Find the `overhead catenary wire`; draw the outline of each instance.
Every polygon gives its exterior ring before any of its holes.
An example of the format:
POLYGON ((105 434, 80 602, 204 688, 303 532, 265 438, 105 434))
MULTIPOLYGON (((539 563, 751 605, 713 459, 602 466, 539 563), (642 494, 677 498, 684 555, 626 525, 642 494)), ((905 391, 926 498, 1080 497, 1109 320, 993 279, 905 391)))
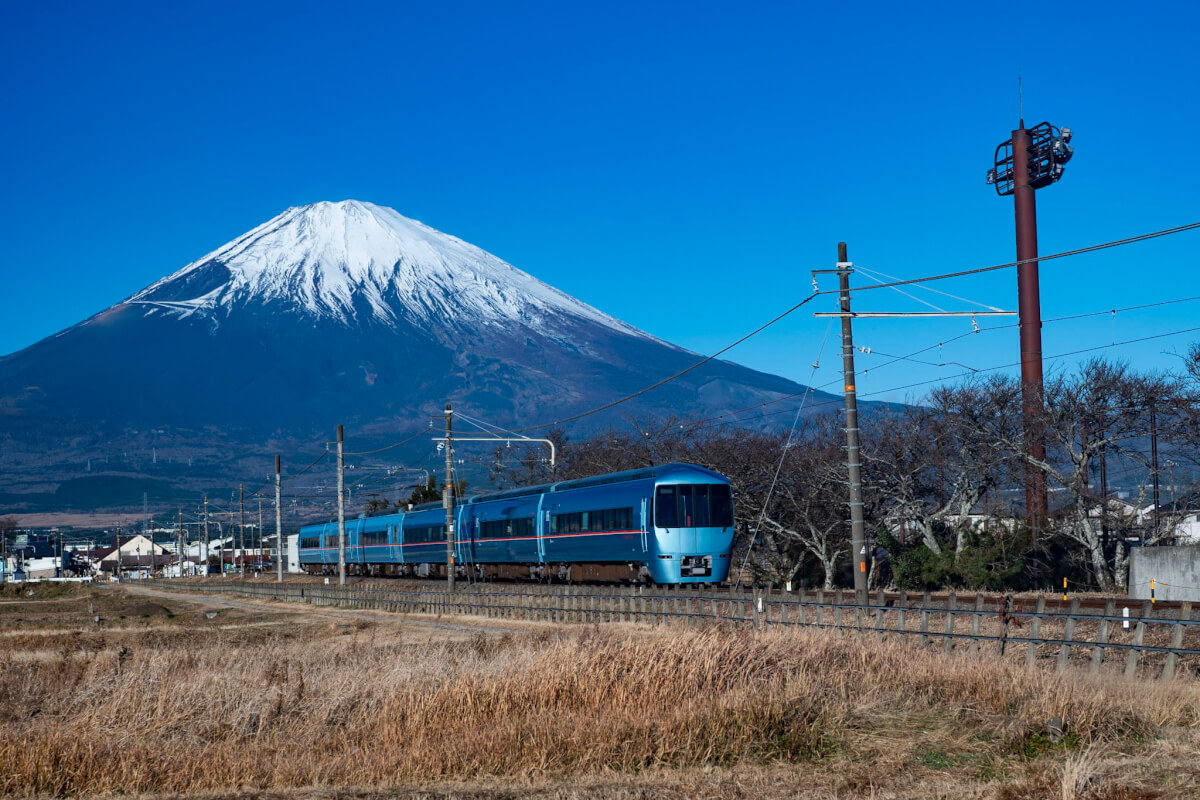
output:
MULTIPOLYGON (((758 522, 750 541, 747 545, 747 550, 738 574, 737 584, 739 584, 763 523, 781 471, 804 408, 809 393, 805 393, 804 397, 797 409, 788 436, 780 453, 780 457, 765 499, 758 522)), ((809 381, 819 368, 820 360, 832 326, 831 317, 817 355, 812 365, 809 381)))
MULTIPOLYGON (((1052 260, 1140 242, 1200 228, 1200 221, 1176 227, 1052 254, 984 267, 964 270, 912 279, 902 280, 870 286, 857 287, 854 291, 862 291, 929 282, 959 277, 1015 267, 1028 263, 1052 260)), ((819 295, 837 294, 840 290, 818 290, 819 295)))
POLYGON ((744 336, 686 368, 651 385, 599 407, 567 417, 549 422, 516 429, 508 432, 515 434, 557 426, 599 413, 629 401, 663 385, 667 384, 715 359, 729 350, 754 336, 796 311, 819 295, 814 293, 744 336))

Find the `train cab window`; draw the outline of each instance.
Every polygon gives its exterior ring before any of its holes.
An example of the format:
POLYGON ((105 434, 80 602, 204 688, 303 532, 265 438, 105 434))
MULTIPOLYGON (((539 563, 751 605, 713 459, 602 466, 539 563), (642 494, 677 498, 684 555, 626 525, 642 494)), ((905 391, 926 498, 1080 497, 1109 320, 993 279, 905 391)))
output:
POLYGON ((661 486, 657 488, 655 507, 657 514, 655 524, 659 527, 671 528, 680 527, 677 492, 678 486, 661 486))
POLYGON ((733 508, 730 487, 724 484, 714 484, 709 487, 710 524, 715 527, 731 527, 733 523, 733 508))
POLYGON ((657 488, 654 506, 656 515, 655 524, 659 527, 728 527, 732 525, 732 505, 729 487, 723 484, 682 484, 669 486, 661 486, 657 488))

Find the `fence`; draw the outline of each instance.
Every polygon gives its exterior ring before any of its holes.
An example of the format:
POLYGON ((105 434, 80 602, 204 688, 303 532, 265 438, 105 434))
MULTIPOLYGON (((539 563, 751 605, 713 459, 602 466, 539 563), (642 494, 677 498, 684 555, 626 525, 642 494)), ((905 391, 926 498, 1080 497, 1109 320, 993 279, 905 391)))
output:
POLYGON ((854 604, 852 592, 812 590, 795 592, 748 591, 736 588, 703 586, 657 587, 582 587, 578 586, 467 584, 451 596, 441 584, 422 582, 361 583, 346 587, 306 583, 273 584, 223 581, 187 585, 186 589, 245 596, 424 615, 465 615, 533 622, 601 624, 618 623, 750 626, 757 628, 815 628, 876 637, 880 642, 890 637, 919 637, 920 644, 979 657, 987 647, 998 657, 1023 658, 1027 664, 1054 659, 1058 670, 1074 664, 1096 673, 1104 666, 1114 668, 1124 656, 1123 674, 1128 678, 1149 670, 1171 679, 1181 668, 1200 672, 1200 619, 1193 619, 1192 603, 1184 602, 1165 609, 1148 601, 1126 605, 1110 598, 1087 608, 1076 596, 1065 611, 1048 609, 1046 596, 1015 601, 1012 596, 978 594, 963 596, 879 592, 865 605, 854 604))

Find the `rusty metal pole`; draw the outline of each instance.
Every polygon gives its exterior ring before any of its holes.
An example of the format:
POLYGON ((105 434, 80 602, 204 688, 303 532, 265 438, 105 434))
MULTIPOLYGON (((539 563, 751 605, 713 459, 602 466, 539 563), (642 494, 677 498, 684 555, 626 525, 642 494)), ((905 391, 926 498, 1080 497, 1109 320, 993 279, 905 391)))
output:
MULTIPOLYGON (((1014 210, 1015 214, 1017 261, 1022 262, 1018 267, 1019 318, 1023 412, 1026 456, 1030 459, 1045 461, 1045 445, 1039 431, 1039 421, 1043 408, 1043 376, 1040 301, 1035 190, 1031 184, 1029 164, 1031 138, 1021 119, 1019 128, 1012 132, 1014 210)), ((1048 515, 1045 474, 1027 460, 1025 467, 1026 515, 1034 544, 1048 515)))
POLYGON ((840 242, 838 246, 838 267, 840 298, 842 346, 844 377, 844 397, 846 417, 847 459, 849 494, 849 507, 851 519, 851 548, 856 606, 867 605, 867 557, 863 515, 860 443, 857 409, 852 332, 852 321, 850 315, 849 277, 852 270, 848 260, 846 243, 840 242))

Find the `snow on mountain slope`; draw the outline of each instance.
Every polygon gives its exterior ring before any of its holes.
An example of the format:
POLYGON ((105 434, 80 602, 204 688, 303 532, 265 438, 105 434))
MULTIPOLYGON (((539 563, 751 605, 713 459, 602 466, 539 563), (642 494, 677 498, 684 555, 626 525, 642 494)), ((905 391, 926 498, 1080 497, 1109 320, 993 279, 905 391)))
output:
POLYGON ((571 297, 477 247, 404 216, 387 207, 351 200, 336 203, 324 202, 292 208, 127 299, 125 303, 153 306, 184 317, 201 314, 217 323, 235 309, 256 304, 277 304, 315 316, 350 324, 363 308, 380 323, 395 325, 403 318, 423 324, 464 328, 518 325, 545 333, 557 332, 559 318, 582 318, 621 333, 656 342, 660 340, 571 297))

